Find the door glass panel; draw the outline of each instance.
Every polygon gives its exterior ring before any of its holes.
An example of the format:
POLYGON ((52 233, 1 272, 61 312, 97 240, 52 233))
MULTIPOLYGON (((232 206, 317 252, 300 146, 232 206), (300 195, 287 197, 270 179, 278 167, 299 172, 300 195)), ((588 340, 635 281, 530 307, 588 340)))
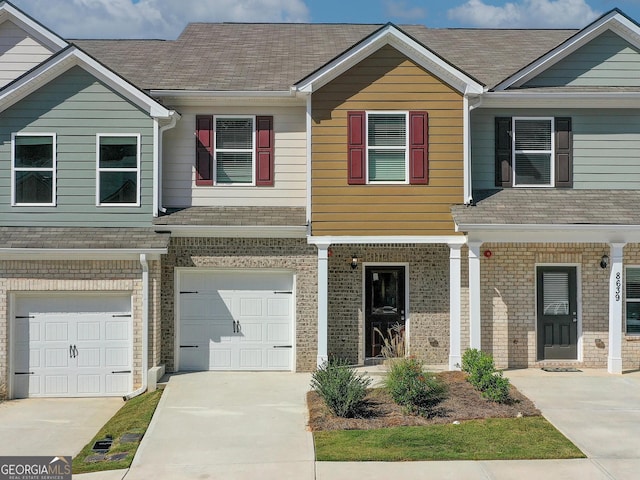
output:
POLYGON ((557 315, 569 315, 569 272, 543 272, 543 314, 552 316, 557 315))
POLYGON ((399 298, 398 293, 398 271, 373 272, 371 303, 371 313, 377 315, 387 314, 394 315, 398 313, 399 298))

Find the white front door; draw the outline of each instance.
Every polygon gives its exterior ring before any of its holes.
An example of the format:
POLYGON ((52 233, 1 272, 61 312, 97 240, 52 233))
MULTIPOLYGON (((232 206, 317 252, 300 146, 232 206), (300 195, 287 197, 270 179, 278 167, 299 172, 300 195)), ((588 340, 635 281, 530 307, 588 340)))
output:
POLYGON ((180 322, 179 342, 180 370, 291 370, 293 353, 293 276, 288 273, 186 271, 181 272, 179 300, 180 322))
POLYGON ((37 397, 61 397, 120 396, 132 390, 132 321, 130 296, 59 294, 17 297, 14 312, 14 337, 13 394, 14 398, 37 397))

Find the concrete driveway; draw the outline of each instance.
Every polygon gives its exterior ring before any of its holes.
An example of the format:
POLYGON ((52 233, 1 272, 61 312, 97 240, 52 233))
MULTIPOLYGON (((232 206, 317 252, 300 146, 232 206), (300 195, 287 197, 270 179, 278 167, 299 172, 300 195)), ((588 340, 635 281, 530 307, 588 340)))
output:
POLYGON ((133 480, 155 478, 188 479, 280 479, 285 478, 314 479, 314 453, 312 435, 305 428, 306 420, 305 394, 308 390, 310 374, 246 372, 198 372, 171 376, 150 426, 140 446, 126 480, 133 480))
POLYGON ((68 455, 75 456, 93 437, 97 432, 125 403, 120 397, 101 398, 36 398, 6 401, 0 404, 0 455, 17 455, 21 456, 42 455, 68 455))

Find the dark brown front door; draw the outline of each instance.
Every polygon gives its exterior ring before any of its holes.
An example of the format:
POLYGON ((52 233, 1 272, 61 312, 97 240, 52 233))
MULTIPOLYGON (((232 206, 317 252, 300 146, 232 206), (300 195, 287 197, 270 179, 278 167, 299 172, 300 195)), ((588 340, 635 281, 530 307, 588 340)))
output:
POLYGON ((396 331, 398 325, 404 334, 405 317, 405 266, 366 266, 365 272, 365 357, 374 357, 381 354, 381 347, 383 340, 379 332, 387 335, 389 330, 396 331))
POLYGON ((562 359, 577 359, 577 292, 576 267, 537 267, 537 296, 538 322, 537 347, 539 360, 562 359))

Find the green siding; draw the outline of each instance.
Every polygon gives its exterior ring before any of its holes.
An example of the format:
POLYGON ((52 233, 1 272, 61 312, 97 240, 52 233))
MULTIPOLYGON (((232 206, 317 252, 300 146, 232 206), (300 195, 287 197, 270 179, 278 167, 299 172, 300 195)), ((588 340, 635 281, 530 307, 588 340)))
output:
POLYGON ((640 86, 640 51, 612 31, 607 31, 525 84, 530 87, 573 86, 613 86, 617 87, 632 86, 640 86))
POLYGON ((495 189, 494 167, 495 163, 494 148, 494 118, 504 116, 528 116, 563 117, 567 116, 572 117, 574 157, 574 189, 640 189, 640 112, 633 110, 608 110, 571 109, 561 110, 537 109, 504 110, 488 109, 480 109, 472 112, 472 176, 474 189, 495 189))
POLYGON ((0 188, 0 224, 6 226, 134 226, 151 225, 153 201, 153 121, 147 114, 112 90, 83 69, 75 67, 49 83, 0 114, 0 188), (57 207, 11 207, 11 133, 30 132, 55 133, 57 137, 57 207), (141 140, 141 207, 96 207, 96 137, 97 133, 140 133, 141 140))

